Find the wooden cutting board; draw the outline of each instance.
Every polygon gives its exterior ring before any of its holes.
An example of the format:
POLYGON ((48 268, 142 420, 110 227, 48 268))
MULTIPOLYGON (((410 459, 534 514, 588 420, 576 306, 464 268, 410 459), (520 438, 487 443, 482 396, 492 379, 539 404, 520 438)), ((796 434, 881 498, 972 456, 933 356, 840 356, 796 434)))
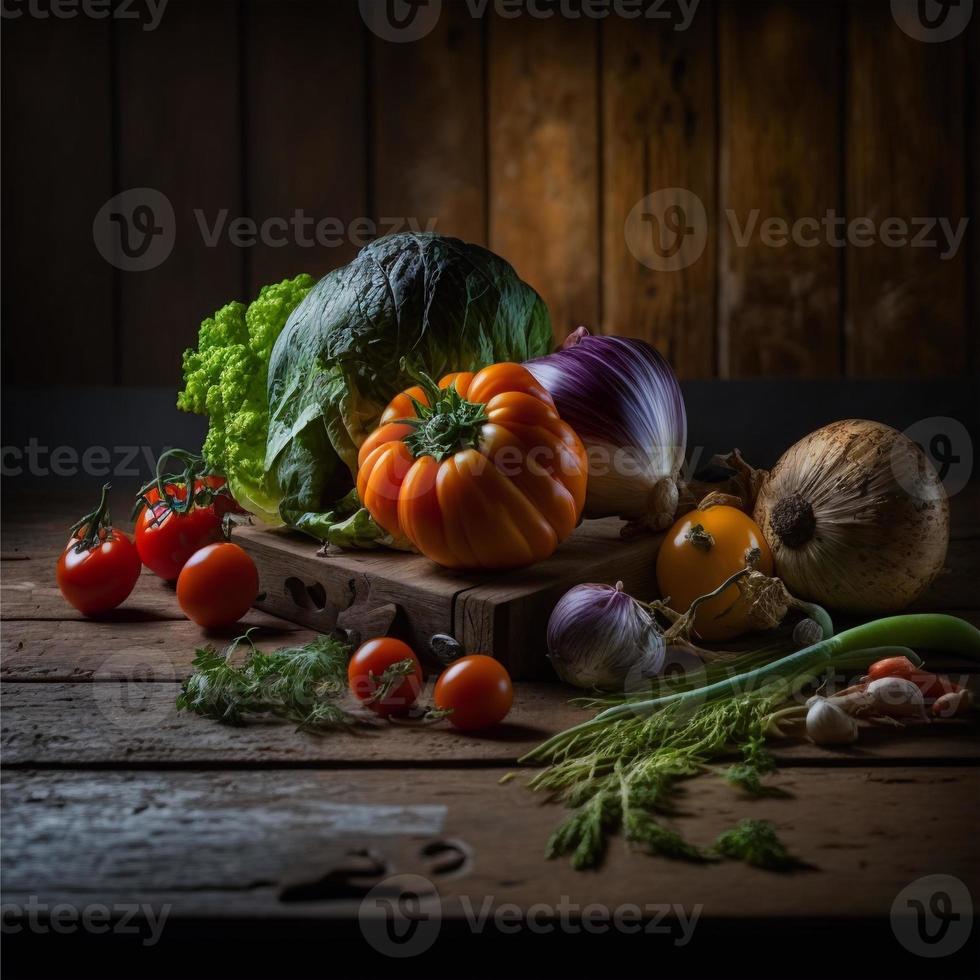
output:
POLYGON ((443 569, 422 556, 388 551, 320 553, 317 543, 293 533, 245 527, 236 530, 235 539, 257 562, 263 594, 257 608, 320 631, 342 628, 357 630, 363 639, 387 633, 400 637, 418 650, 425 650, 433 633, 452 634, 469 653, 489 653, 504 663, 515 679, 554 677, 546 659, 545 635, 548 619, 556 603, 567 590, 583 582, 614 584, 621 579, 627 592, 645 600, 656 596, 655 559, 663 535, 645 535, 628 539, 621 538, 622 521, 611 518, 584 522, 550 559, 526 569, 491 574, 461 573, 443 569))

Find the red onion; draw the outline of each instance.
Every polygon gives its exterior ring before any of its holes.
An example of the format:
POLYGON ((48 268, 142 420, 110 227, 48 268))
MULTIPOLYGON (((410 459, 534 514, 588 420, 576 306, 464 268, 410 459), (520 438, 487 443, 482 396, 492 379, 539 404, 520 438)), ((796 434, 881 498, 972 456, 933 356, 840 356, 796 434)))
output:
POLYGON ((652 614, 639 602, 623 591, 620 581, 615 587, 601 584, 583 584, 570 589, 556 605, 549 620, 547 634, 548 656, 560 678, 567 683, 584 689, 622 690, 629 676, 652 676, 660 673, 664 664, 666 649, 665 641, 652 614))
POLYGON ((651 345, 636 339, 590 335, 587 329, 580 326, 557 352, 528 362, 526 366, 552 396, 562 419, 573 427, 589 453, 589 479, 585 509, 585 517, 617 516, 662 531, 673 521, 678 499, 677 478, 684 460, 687 432, 686 413, 679 385, 670 365, 651 345))

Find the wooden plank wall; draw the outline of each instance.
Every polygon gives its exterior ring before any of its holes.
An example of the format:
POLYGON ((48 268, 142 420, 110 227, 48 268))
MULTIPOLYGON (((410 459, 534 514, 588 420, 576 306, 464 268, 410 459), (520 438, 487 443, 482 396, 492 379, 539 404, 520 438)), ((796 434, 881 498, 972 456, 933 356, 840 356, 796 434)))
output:
POLYGON ((422 41, 399 45, 368 30, 354 0, 171 0, 156 31, 128 19, 5 19, 3 34, 3 377, 6 384, 175 385, 182 349, 193 342, 200 319, 231 298, 248 298, 264 283, 306 270, 318 276, 350 260, 359 245, 398 219, 488 245, 509 258, 549 302, 559 337, 579 325, 650 339, 686 378, 961 376, 977 368, 976 229, 969 226, 956 256, 943 258, 939 248, 764 245, 758 236, 766 218, 821 219, 829 209, 852 218, 967 217, 977 202, 976 52, 980 26, 942 45, 917 42, 896 27, 887 0, 702 0, 687 31, 657 20, 533 18, 472 17, 466 0, 445 0, 437 27, 422 41), (149 272, 119 272, 101 258, 92 241, 92 218, 111 195, 132 187, 159 188, 174 204, 177 242, 168 260, 149 272), (701 200, 706 248, 696 261, 676 271, 658 271, 637 259, 638 244, 625 233, 628 219, 646 235, 657 232, 636 209, 647 194, 680 187, 701 200), (282 243, 235 246, 228 235, 239 217, 291 219, 301 209, 307 243, 286 231, 282 243), (224 215, 223 233, 212 247, 201 233, 224 215), (744 246, 737 239, 756 214, 754 234, 744 246), (322 220, 329 243, 310 245, 322 220))

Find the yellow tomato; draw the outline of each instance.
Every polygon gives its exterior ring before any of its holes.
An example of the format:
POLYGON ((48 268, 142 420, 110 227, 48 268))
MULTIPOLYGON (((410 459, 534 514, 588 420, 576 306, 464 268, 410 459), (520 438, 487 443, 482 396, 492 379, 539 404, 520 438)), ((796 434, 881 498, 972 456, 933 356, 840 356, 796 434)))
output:
MULTIPOLYGON (((670 606, 678 612, 686 612, 694 600, 715 590, 729 577, 746 566, 749 554, 756 548, 759 552, 754 568, 769 576, 773 569, 773 557, 761 530, 749 516, 734 507, 719 505, 694 511, 679 519, 667 533, 658 555, 657 579, 662 598, 670 598, 670 606)), ((741 593, 736 582, 720 595, 700 605, 695 616, 695 631, 702 639, 710 641, 728 640, 745 632, 749 629, 747 605, 739 601, 741 593)))

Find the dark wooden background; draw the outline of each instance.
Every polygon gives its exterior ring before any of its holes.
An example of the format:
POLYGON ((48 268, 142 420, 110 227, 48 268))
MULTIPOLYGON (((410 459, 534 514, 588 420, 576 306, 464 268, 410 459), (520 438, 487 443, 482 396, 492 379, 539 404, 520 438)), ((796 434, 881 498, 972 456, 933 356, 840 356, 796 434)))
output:
POLYGON ((963 377, 977 367, 977 229, 953 260, 941 261, 935 249, 734 246, 723 215, 822 216, 829 207, 849 217, 967 216, 977 211, 978 116, 975 104, 978 16, 965 35, 944 44, 917 43, 896 27, 887 0, 702 3, 687 32, 654 21, 471 18, 461 0, 446 0, 438 28, 420 43, 389 44, 368 32, 353 0, 171 0, 156 32, 127 21, 17 19, 3 22, 3 380, 12 384, 175 385, 181 350, 194 341, 199 320, 229 299, 249 297, 261 284, 304 271, 319 275, 350 260, 356 247, 205 247, 192 211, 267 219, 303 209, 315 218, 409 217, 501 252, 547 298, 559 334, 581 323, 653 340, 686 378, 805 377, 963 377), (627 212, 645 194, 670 185, 688 187, 704 200, 712 234, 702 259, 682 272, 652 273, 629 254, 622 229, 627 212), (92 218, 110 195, 140 186, 162 189, 177 210, 177 244, 168 261, 149 273, 118 273, 92 245, 92 218))

